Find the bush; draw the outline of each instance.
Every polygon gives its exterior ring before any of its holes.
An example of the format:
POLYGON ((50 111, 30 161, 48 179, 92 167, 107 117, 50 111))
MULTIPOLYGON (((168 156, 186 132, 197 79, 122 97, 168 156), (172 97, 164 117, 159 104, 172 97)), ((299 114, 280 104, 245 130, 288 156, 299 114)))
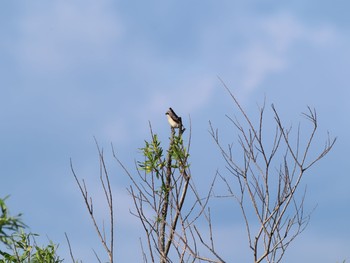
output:
POLYGON ((27 233, 24 231, 26 227, 21 218, 21 213, 14 217, 10 216, 5 200, 9 197, 8 196, 0 200, 0 207, 1 211, 0 222, 0 263, 20 263, 24 262, 39 263, 57 263, 63 261, 55 254, 58 246, 50 241, 49 245, 41 247, 42 246, 37 245, 35 239, 39 235, 32 233, 27 233), (1 245, 5 245, 3 249, 1 245))

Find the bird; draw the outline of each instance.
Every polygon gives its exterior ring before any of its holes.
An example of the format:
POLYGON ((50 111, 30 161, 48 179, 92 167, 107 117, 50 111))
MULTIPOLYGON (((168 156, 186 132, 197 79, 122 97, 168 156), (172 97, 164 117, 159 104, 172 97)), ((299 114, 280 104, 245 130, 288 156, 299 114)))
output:
POLYGON ((182 132, 183 130, 184 132, 185 128, 183 128, 182 121, 181 117, 180 117, 175 113, 171 107, 170 107, 168 111, 165 113, 167 116, 168 121, 172 128, 182 128, 182 132))

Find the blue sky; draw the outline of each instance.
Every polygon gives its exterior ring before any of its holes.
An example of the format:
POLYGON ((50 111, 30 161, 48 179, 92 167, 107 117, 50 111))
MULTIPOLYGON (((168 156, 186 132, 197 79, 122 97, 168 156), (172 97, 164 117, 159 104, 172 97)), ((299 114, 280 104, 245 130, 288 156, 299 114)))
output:
MULTIPOLYGON (((1 123, 0 152, 1 196, 11 195, 9 205, 13 214, 23 212, 25 221, 33 231, 60 243, 60 254, 68 260, 68 250, 63 233, 68 232, 77 257, 87 262, 95 262, 91 248, 100 251, 99 244, 70 171, 68 159, 72 158, 78 176, 85 179, 96 197, 97 206, 103 212, 103 199, 98 187, 98 161, 93 136, 98 140, 108 156, 111 141, 126 165, 132 170, 134 159, 140 157, 138 150, 148 136, 148 120, 165 143, 170 131, 164 114, 170 105, 187 121, 191 115, 193 129, 192 160, 193 177, 204 176, 209 180, 217 168, 224 171, 222 160, 208 132, 210 119, 230 141, 234 141, 225 114, 236 114, 232 103, 217 77, 220 76, 252 116, 257 113, 256 103, 262 104, 266 95, 268 105, 273 102, 280 111, 287 124, 297 124, 307 105, 316 108, 319 116, 319 150, 329 130, 331 134, 338 137, 338 142, 329 155, 314 167, 306 181, 308 185, 308 208, 318 204, 308 228, 292 245, 284 262, 334 262, 350 259, 349 194, 350 179, 347 163, 350 146, 349 104, 350 32, 349 3, 345 1, 295 1, 288 3, 277 1, 165 1, 44 1, 3 1, 0 5, 0 117, 1 123)), ((141 262, 141 254, 138 247, 138 237, 143 235, 138 221, 128 214, 132 204, 125 189, 130 182, 113 161, 109 158, 117 215, 116 258, 123 262, 141 262)), ((217 232, 228 263, 238 259, 247 261, 247 257, 234 248, 242 245, 240 234, 245 239, 241 217, 234 215, 235 220, 227 220, 218 212, 217 232)))

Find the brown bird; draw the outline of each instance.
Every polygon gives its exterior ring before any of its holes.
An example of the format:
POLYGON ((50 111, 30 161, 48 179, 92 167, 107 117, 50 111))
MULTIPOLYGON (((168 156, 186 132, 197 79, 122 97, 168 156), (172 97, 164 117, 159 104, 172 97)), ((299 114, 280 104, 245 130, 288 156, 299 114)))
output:
MULTIPOLYGON (((167 116, 168 121, 172 128, 178 128, 183 127, 182 123, 182 119, 175 113, 171 107, 170 107, 168 111, 165 113, 167 116)), ((184 128, 181 130, 183 131, 186 129, 184 128)))

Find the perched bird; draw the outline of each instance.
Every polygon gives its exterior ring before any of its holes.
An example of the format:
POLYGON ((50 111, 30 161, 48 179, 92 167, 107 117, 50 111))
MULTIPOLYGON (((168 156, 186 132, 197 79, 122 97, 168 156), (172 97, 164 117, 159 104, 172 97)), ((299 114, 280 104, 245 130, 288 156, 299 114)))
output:
POLYGON ((183 130, 184 132, 185 128, 183 128, 182 121, 181 117, 177 116, 177 115, 173 110, 172 108, 168 108, 170 109, 165 113, 167 116, 168 121, 171 126, 171 127, 176 128, 182 128, 182 132, 183 130))

